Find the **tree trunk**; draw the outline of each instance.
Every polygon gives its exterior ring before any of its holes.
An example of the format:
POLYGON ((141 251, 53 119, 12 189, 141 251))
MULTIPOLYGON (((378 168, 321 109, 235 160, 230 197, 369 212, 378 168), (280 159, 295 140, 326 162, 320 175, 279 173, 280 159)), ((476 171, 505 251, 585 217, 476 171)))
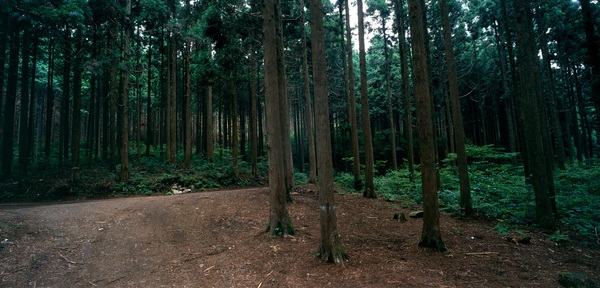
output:
POLYGON ((109 170, 114 171, 116 168, 116 151, 117 147, 116 130, 116 121, 117 101, 116 97, 117 91, 117 73, 118 61, 113 50, 116 49, 116 40, 118 33, 115 24, 112 24, 109 33, 109 46, 111 50, 111 56, 110 79, 109 81, 110 85, 108 93, 109 110, 108 115, 109 119, 108 123, 109 131, 109 170))
POLYGON ((14 133, 15 106, 17 91, 19 61, 20 39, 20 32, 17 24, 10 25, 10 35, 8 73, 6 88, 5 107, 3 122, 2 141, 2 155, 1 159, 2 179, 9 179, 11 175, 13 155, 14 133))
POLYGON ((348 90, 347 94, 348 110, 348 115, 350 126, 352 150, 353 164, 354 188, 355 190, 359 190, 362 188, 362 184, 360 168, 360 156, 359 151, 358 128, 356 110, 356 103, 355 80, 354 73, 353 54, 352 39, 350 21, 350 13, 348 0, 344 0, 346 15, 346 34, 347 42, 346 46, 347 52, 347 63, 348 67, 347 71, 348 77, 348 90))
POLYGON ((452 119, 454 130, 454 139, 457 156, 457 163, 459 172, 460 190, 460 204, 462 208, 467 216, 471 215, 473 212, 467 159, 465 139, 461 108, 460 103, 457 72, 454 56, 452 36, 450 25, 448 7, 446 0, 439 0, 439 4, 440 8, 443 25, 443 31, 446 59, 448 70, 449 91, 451 106, 452 119))
POLYGON ((439 213, 437 193, 437 176, 435 164, 436 154, 435 136, 433 127, 432 102, 430 91, 430 80, 428 71, 428 67, 425 31, 426 27, 423 16, 425 7, 422 7, 420 0, 409 0, 410 29, 412 38, 412 42, 414 70, 414 76, 413 80, 416 93, 415 93, 417 120, 421 165, 423 204, 424 214, 422 235, 418 246, 434 248, 442 252, 446 250, 445 245, 442 240, 439 222, 439 213))
POLYGON ((49 159, 50 155, 52 140, 52 135, 54 103, 53 74, 54 76, 54 38, 50 36, 48 47, 48 65, 47 88, 46 110, 45 121, 45 136, 44 155, 47 161, 49 159))
POLYGON ((301 23, 300 27, 302 36, 302 59, 303 81, 305 112, 305 118, 308 147, 309 167, 309 172, 308 183, 316 183, 317 166, 316 161, 315 142, 314 135, 312 106, 309 80, 307 49, 307 39, 305 25, 304 0, 300 0, 301 18, 301 23))
POLYGON ((69 149, 69 130, 70 126, 69 122, 70 108, 70 87, 71 79, 70 75, 71 71, 71 49, 70 28, 67 24, 64 34, 63 63, 63 88, 61 101, 60 114, 59 148, 59 166, 63 167, 63 160, 68 159, 69 149))
POLYGON ((130 45, 130 40, 132 33, 132 23, 129 22, 129 16, 131 13, 131 0, 127 0, 125 9, 126 11, 126 15, 124 21, 125 26, 124 41, 124 56, 123 60, 126 67, 122 74, 122 111, 121 146, 121 162, 120 181, 125 182, 129 181, 129 138, 129 91, 130 89, 129 84, 131 71, 130 54, 131 56, 130 45))
POLYGON ((369 198, 376 198, 373 181, 374 175, 374 164, 373 147, 371 129, 367 88, 367 80, 366 61, 364 21, 363 2, 362 0, 357 0, 359 37, 359 50, 360 70, 361 92, 361 112, 364 143, 365 163, 365 188, 363 192, 363 196, 369 198))
POLYGON ((544 128, 539 102, 542 97, 541 80, 534 33, 531 12, 529 7, 530 1, 513 0, 515 10, 516 20, 518 63, 521 82, 520 104, 522 111, 527 111, 528 117, 524 123, 524 130, 526 137, 527 152, 530 169, 529 181, 533 186, 535 193, 536 211, 535 222, 545 228, 553 228, 555 224, 549 195, 550 187, 549 183, 553 181, 552 173, 548 173, 546 166, 548 164, 546 146, 541 132, 544 128))
POLYGON ((333 166, 332 161, 331 144, 329 120, 329 113, 326 53, 324 35, 323 12, 323 5, 321 0, 310 0, 310 8, 311 26, 312 36, 312 55, 315 107, 315 115, 317 124, 316 137, 318 152, 317 158, 319 175, 319 203, 321 234, 321 241, 317 256, 328 262, 343 265, 346 258, 337 228, 337 221, 336 204, 334 196, 333 166))
POLYGON ((587 63, 591 69, 592 79, 591 83, 592 89, 591 99, 596 104, 596 109, 600 108, 600 46, 597 34, 596 36, 594 19, 592 15, 590 0, 580 0, 583 22, 586 38, 587 50, 588 54, 587 63))
POLYGON ((233 76, 229 78, 233 81, 230 85, 232 101, 230 102, 231 108, 231 113, 232 129, 231 133, 232 141, 232 159, 233 173, 236 180, 240 179, 239 174, 239 151, 238 114, 237 108, 238 104, 237 93, 237 88, 235 78, 237 77, 233 76))
POLYGON ((185 139, 184 146, 185 160, 184 165, 187 170, 191 168, 192 142, 192 115, 191 111, 192 107, 191 98, 191 90, 192 86, 191 81, 191 76, 192 72, 191 67, 191 41, 187 39, 186 44, 186 86, 184 99, 185 119, 185 139))
MULTIPOLYGON (((28 129, 29 96, 30 95, 29 88, 29 71, 31 46, 29 25, 24 25, 24 32, 21 41, 22 58, 21 69, 20 113, 19 128, 19 157, 18 161, 19 165, 18 174, 18 179, 23 180, 27 175, 27 168, 29 160, 28 129)), ((36 83, 32 83, 33 86, 36 83)))
POLYGON ((279 108, 281 126, 283 137, 282 137, 284 152, 284 161, 286 168, 285 172, 286 182, 286 198, 288 202, 292 202, 290 191, 294 184, 294 174, 292 152, 291 147, 289 105, 287 87, 287 80, 285 68, 285 60, 283 36, 283 32, 281 8, 281 4, 279 0, 275 0, 277 12, 275 13, 276 21, 275 30, 276 28, 277 62, 277 70, 279 79, 278 84, 280 101, 279 102, 280 107, 279 108))
POLYGON ((399 45, 401 65, 402 82, 401 84, 402 88, 405 123, 405 137, 407 144, 407 157, 411 183, 414 181, 414 163, 413 126, 411 103, 411 99, 409 77, 409 49, 405 35, 406 30, 405 29, 403 15, 405 15, 403 8, 403 0, 395 0, 397 30, 400 44, 399 45))
POLYGON ((82 84, 83 62, 83 38, 82 31, 77 31, 77 40, 75 52, 75 61, 73 67, 74 74, 73 79, 73 118, 72 131, 71 156, 72 154, 71 163, 71 180, 77 185, 81 178, 80 169, 80 151, 81 129, 81 118, 82 84))
POLYGON ((392 96, 390 74, 391 73, 390 68, 388 48, 387 41, 386 28, 387 30, 386 24, 385 17, 381 17, 382 19, 382 30, 384 46, 385 66, 386 88, 387 92, 388 110, 388 119, 390 127, 390 136, 392 163, 392 167, 395 172, 398 168, 396 148, 396 136, 394 118, 394 114, 392 96))
POLYGON ((269 169, 270 209, 270 213, 267 230, 272 238, 281 235, 294 234, 294 230, 286 205, 287 186, 286 181, 286 166, 285 159, 286 155, 283 137, 289 138, 289 134, 284 135, 280 110, 282 105, 279 103, 285 100, 281 93, 279 82, 285 80, 280 78, 283 74, 278 72, 279 68, 278 57, 278 35, 276 27, 281 16, 279 0, 264 0, 263 5, 263 16, 265 79, 265 93, 267 126, 269 169))
POLYGON ((258 79, 257 62, 256 56, 257 57, 256 48, 254 44, 252 46, 252 52, 250 56, 250 66, 251 70, 250 74, 252 75, 250 89, 251 106, 250 125, 251 138, 250 143, 251 149, 252 173, 254 177, 258 177, 258 149, 257 142, 258 138, 257 131, 257 123, 258 119, 257 110, 257 102, 258 92, 257 83, 258 79))

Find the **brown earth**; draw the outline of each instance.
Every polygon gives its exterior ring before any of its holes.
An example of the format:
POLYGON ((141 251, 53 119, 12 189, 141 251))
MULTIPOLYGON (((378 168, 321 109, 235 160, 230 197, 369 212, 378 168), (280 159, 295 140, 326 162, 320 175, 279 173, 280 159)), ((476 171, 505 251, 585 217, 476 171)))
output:
POLYGON ((0 205, 0 287, 560 287, 557 281, 560 272, 565 271, 587 274, 596 284, 600 285, 600 251, 550 242, 542 231, 525 231, 531 238, 531 244, 518 244, 506 240, 504 236, 491 229, 495 224, 484 220, 458 219, 442 213, 441 228, 448 251, 441 253, 418 247, 422 220, 409 218, 405 223, 392 219, 395 213, 404 212, 408 217, 409 211, 402 204, 364 198, 357 194, 337 195, 339 230, 349 260, 341 267, 321 262, 315 255, 320 237, 317 200, 314 186, 302 186, 294 194, 295 202, 288 206, 297 235, 272 239, 264 232, 268 214, 268 188, 195 193, 169 196, 141 197, 45 204, 0 205))

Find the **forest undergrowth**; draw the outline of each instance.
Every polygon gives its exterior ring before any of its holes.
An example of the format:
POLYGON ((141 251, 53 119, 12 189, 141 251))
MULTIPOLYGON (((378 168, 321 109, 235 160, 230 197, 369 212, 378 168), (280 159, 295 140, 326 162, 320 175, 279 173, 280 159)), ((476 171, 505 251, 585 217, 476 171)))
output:
MULTIPOLYGON (((257 175, 252 174, 251 163, 242 158, 239 162, 240 178, 235 177, 231 163, 231 150, 217 149, 215 161, 211 163, 199 155, 194 156, 191 170, 181 166, 168 164, 159 154, 137 158, 134 154, 130 182, 119 182, 118 171, 110 172, 103 161, 88 160, 82 167, 82 179, 78 184, 70 181, 70 168, 59 169, 58 163, 40 163, 31 169, 30 177, 23 181, 7 181, 0 183, 0 203, 59 201, 157 195, 248 187, 268 186, 268 165, 266 157, 259 157, 257 175)), ((496 223, 494 229, 502 234, 521 233, 537 228, 533 222, 534 204, 533 188, 524 181, 523 165, 513 165, 516 154, 504 152, 491 146, 479 146, 469 145, 467 149, 472 197, 476 217, 487 219, 496 223)), ((548 231, 548 240, 560 243, 578 243, 591 247, 600 247, 600 212, 600 160, 595 158, 568 163, 566 170, 555 169, 554 177, 559 224, 555 231, 548 231)), ((422 203, 421 182, 418 164, 412 182, 407 167, 402 167, 397 171, 379 171, 374 181, 376 191, 379 196, 404 208, 418 209, 422 203)), ((456 156, 452 153, 441 163, 439 171, 441 187, 439 194, 440 209, 456 217, 464 217, 459 205, 460 201, 458 171, 453 162, 456 156)), ((335 176, 336 193, 363 193, 354 189, 354 179, 351 173, 338 171, 335 176)), ((308 178, 307 174, 295 171, 296 184, 305 184, 308 178)), ((380 162, 378 168, 383 170, 385 166, 380 162)))

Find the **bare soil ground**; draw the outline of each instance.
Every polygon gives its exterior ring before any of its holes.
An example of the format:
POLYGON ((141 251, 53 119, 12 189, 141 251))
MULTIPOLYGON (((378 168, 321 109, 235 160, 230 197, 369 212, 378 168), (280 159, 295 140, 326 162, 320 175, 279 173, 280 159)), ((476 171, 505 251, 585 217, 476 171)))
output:
POLYGON ((410 213, 402 204, 364 198, 356 194, 337 195, 339 229, 349 260, 341 267, 321 262, 315 255, 320 237, 317 197, 313 186, 301 186, 294 195, 295 202, 288 205, 297 235, 272 239, 264 232, 268 216, 268 189, 264 188, 196 193, 168 196, 141 197, 45 204, 0 205, 0 287, 560 287, 557 280, 560 271, 568 271, 587 274, 596 284, 600 284, 600 251, 550 242, 542 231, 525 231, 531 238, 531 244, 519 244, 507 241, 504 236, 491 229, 495 224, 484 220, 458 219, 442 214, 441 227, 448 252, 441 253, 418 247, 423 220, 410 218, 405 223, 394 220, 393 215, 399 212, 410 213))

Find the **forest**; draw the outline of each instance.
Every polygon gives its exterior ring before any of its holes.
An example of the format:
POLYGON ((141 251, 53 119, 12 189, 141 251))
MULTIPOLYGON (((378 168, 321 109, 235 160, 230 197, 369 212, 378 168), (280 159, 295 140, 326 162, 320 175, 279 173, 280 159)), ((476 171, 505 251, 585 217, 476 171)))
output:
POLYGON ((548 229, 548 238, 557 242, 577 241, 588 247, 598 248, 600 220, 600 61, 600 5, 597 0, 484 0, 389 0, 284 1, 276 0, 109 0, 3 0, 0 17, 0 202, 13 203, 173 194, 240 187, 270 187, 268 231, 271 236, 292 235, 295 230, 285 203, 292 203, 296 185, 318 184, 322 240, 317 255, 326 261, 342 264, 346 259, 338 234, 334 194, 356 193, 422 209, 424 219, 419 245, 443 252, 447 249, 440 234, 440 211, 459 217, 481 217, 500 221, 494 229, 503 234, 528 226, 548 229))

